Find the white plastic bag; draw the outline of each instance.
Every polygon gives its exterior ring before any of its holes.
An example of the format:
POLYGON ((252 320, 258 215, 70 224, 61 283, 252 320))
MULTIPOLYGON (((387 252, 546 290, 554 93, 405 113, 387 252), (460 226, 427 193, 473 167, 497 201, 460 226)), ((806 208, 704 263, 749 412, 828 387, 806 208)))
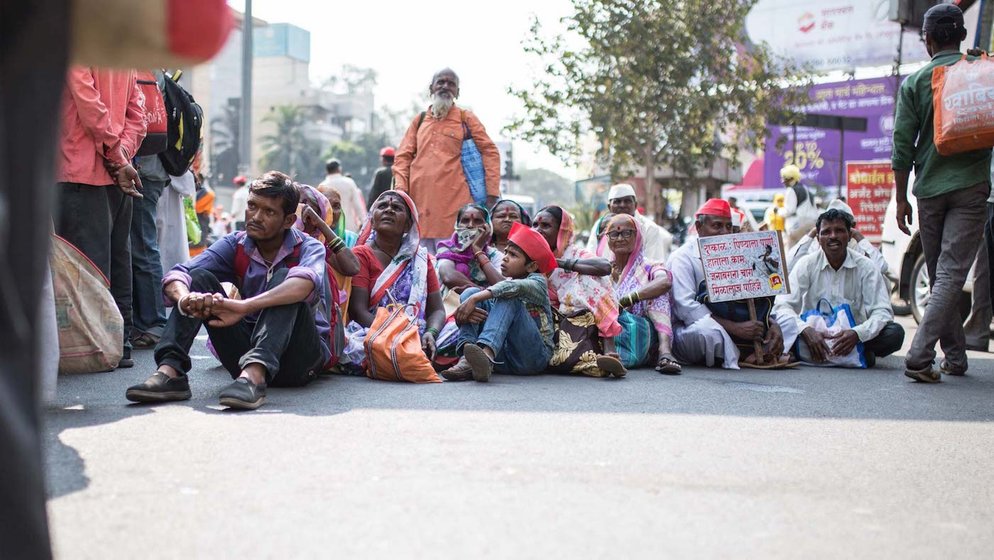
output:
MULTIPOLYGON (((855 323, 849 303, 833 306, 824 298, 819 301, 816 309, 806 311, 799 316, 805 323, 805 328, 810 327, 826 338, 825 342, 831 352, 836 342, 828 337, 853 328, 855 323)), ((829 354, 825 363, 817 363, 813 360, 808 346, 800 336, 798 340, 799 357, 804 364, 826 367, 867 368, 865 354, 862 342, 858 342, 850 353, 844 356, 837 356, 829 354)))

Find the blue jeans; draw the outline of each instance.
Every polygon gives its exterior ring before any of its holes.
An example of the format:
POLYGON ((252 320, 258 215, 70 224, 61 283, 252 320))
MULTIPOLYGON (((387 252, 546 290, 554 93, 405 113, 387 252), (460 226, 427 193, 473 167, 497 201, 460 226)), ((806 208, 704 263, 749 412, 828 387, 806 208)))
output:
MULTIPOLYGON (((547 368, 552 351, 545 346, 537 324, 521 301, 509 299, 490 299, 477 304, 477 307, 488 311, 488 317, 482 324, 460 324, 460 352, 463 344, 472 343, 483 345, 493 350, 496 363, 493 370, 497 373, 506 374, 529 375, 541 373, 547 368)), ((461 301, 465 301, 471 295, 481 291, 479 288, 469 288, 461 294, 461 301)))
POLYGON ((156 207, 162 192, 169 182, 143 178, 143 198, 134 201, 130 233, 132 256, 133 304, 134 336, 147 333, 157 338, 162 336, 166 320, 161 284, 163 273, 160 257, 156 221, 156 207))

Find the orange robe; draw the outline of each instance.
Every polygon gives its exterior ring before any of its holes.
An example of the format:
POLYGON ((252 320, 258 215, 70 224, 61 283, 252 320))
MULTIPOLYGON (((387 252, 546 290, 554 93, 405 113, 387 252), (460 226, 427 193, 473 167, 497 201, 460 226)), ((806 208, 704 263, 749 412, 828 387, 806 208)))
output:
POLYGON ((420 213, 421 238, 449 238, 453 233, 458 209, 472 201, 461 165, 461 149, 464 135, 461 118, 465 121, 482 157, 485 171, 486 192, 488 196, 499 197, 500 179, 500 153, 480 121, 472 112, 454 106, 443 119, 435 119, 428 109, 419 129, 420 114, 414 117, 398 149, 393 167, 394 189, 409 193, 420 213))

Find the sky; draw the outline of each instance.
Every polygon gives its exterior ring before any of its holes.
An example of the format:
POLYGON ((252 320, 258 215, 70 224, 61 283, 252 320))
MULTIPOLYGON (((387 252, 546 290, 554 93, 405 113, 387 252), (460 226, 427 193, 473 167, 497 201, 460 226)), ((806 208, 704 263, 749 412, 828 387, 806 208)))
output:
MULTIPOLYGON (((460 75, 461 97, 457 103, 473 110, 482 121, 493 139, 506 138, 501 130, 514 115, 522 112, 520 103, 507 92, 508 85, 525 86, 534 78, 535 59, 524 53, 521 42, 529 33, 532 15, 536 15, 549 32, 560 27, 559 19, 571 12, 570 0, 506 0, 502 2, 467 0, 460 2, 429 2, 386 0, 339 2, 320 2, 313 0, 253 0, 253 16, 274 23, 289 23, 310 31, 311 42, 310 79, 316 82, 338 72, 344 64, 373 68, 378 72, 378 83, 374 93, 376 106, 388 105, 396 109, 411 107, 412 101, 419 99, 427 106, 427 89, 433 74, 441 68, 450 67, 460 75)), ((542 147, 514 140, 514 163, 551 169, 574 181, 576 173, 542 147)), ((244 10, 244 0, 228 0, 233 9, 244 10)))

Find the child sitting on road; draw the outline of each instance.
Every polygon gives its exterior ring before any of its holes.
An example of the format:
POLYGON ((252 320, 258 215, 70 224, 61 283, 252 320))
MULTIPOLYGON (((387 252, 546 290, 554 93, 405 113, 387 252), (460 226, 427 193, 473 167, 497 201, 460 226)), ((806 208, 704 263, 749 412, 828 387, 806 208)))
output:
POLYGON ((460 326, 460 342, 462 357, 455 365, 441 374, 448 381, 465 381, 471 378, 480 382, 489 382, 492 373, 527 375, 541 373, 547 366, 553 350, 553 327, 547 281, 545 274, 556 268, 556 260, 546 241, 539 233, 519 223, 514 223, 509 234, 507 247, 500 266, 502 275, 508 279, 499 282, 487 289, 468 288, 461 295, 461 304, 455 312, 456 323, 460 326))

